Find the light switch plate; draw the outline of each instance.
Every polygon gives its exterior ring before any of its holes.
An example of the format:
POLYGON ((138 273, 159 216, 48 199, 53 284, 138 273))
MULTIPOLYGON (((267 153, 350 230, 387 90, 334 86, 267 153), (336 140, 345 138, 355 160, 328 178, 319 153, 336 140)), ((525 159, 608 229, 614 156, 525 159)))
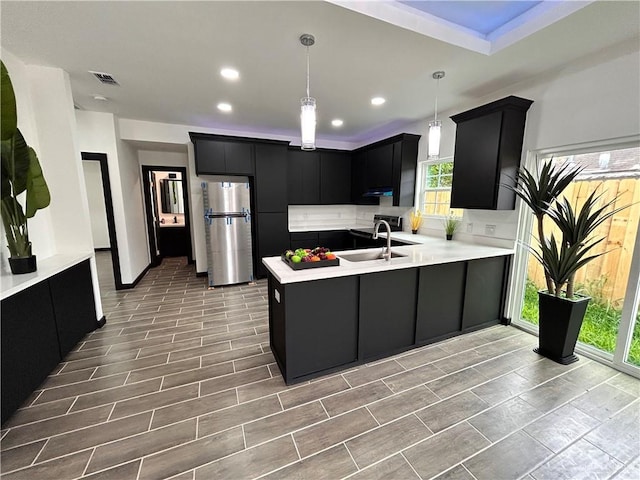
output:
POLYGON ((491 235, 491 236, 495 235, 495 233, 496 225, 488 224, 486 224, 485 227, 485 234, 487 235, 491 235))
POLYGON ((472 222, 468 222, 466 226, 466 232, 468 233, 472 233, 473 231, 473 224, 472 222))

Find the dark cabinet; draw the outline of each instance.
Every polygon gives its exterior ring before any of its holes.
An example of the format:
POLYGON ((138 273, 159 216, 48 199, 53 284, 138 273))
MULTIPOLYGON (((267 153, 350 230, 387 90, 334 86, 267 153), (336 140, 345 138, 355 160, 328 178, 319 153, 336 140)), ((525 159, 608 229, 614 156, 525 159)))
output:
POLYGON ((49 283, 56 325, 61 358, 65 357, 82 338, 97 327, 94 294, 89 261, 87 260, 50 278, 49 283))
POLYGON ((464 306, 462 322, 462 330, 472 330, 490 323, 499 323, 503 316, 503 302, 507 271, 508 257, 495 257, 475 260, 467 262, 466 285, 464 296, 464 306))
POLYGON ((224 137, 190 133, 191 139, 194 144, 196 171, 196 175, 209 174, 232 175, 253 175, 254 171, 253 162, 253 144, 248 141, 240 139, 234 140, 229 140, 230 137, 224 137))
POLYGON ((4 423, 14 412, 85 335, 97 327, 95 304, 92 279, 89 260, 85 260, 53 276, 2 300, 1 309, 2 313, 1 332, 1 397, 2 422, 4 423))
POLYGON ((289 149, 287 161, 288 169, 288 200, 289 204, 312 205, 320 203, 320 155, 317 151, 307 152, 298 149, 294 150, 289 149))
POLYGON ((348 231, 334 231, 290 232, 290 248, 294 250, 297 248, 313 248, 317 246, 325 247, 332 251, 338 251, 352 248, 352 243, 351 236, 348 231))
POLYGON ((329 370, 356 362, 358 355, 358 277, 347 277, 281 285, 271 274, 269 280, 269 329, 272 351, 287 383, 293 383, 318 372, 329 370))
POLYGON ((416 330, 416 344, 435 341, 451 336, 461 331, 466 268, 466 262, 452 263, 421 267, 419 273, 416 330))
POLYGON ((320 204, 347 204, 351 202, 351 154, 348 152, 332 151, 322 151, 320 154, 320 204))
POLYGON ((395 353, 407 348, 414 344, 416 309, 416 293, 417 269, 405 269, 364 275, 360 276, 360 287, 359 310, 360 359, 364 361, 395 353))
POLYGON ((519 97, 511 96, 451 117, 457 125, 455 145, 451 208, 510 210, 515 208, 515 195, 509 187, 515 185, 516 175, 520 162, 527 110, 533 102, 519 97))
POLYGON ((296 149, 288 149, 288 198, 289 204, 304 205, 327 204, 347 204, 351 202, 351 157, 349 152, 322 150, 307 152, 296 149))
POLYGON ((55 321, 53 321, 53 310, 48 281, 43 281, 2 301, 1 344, 1 385, 2 399, 1 404, 2 420, 3 424, 29 395, 34 391, 61 360, 55 321))
POLYGON ((352 176, 352 198, 354 203, 362 205, 379 204, 379 198, 364 195, 372 190, 392 189, 393 201, 393 206, 414 206, 415 181, 419 135, 402 134, 356 150, 353 155, 352 176))
POLYGON ((259 212, 286 212, 288 208, 287 189, 287 149, 285 144, 255 144, 255 172, 256 210, 259 212))
POLYGON ((281 254, 289 248, 290 242, 288 228, 288 216, 287 212, 264 212, 258 214, 257 223, 257 240, 256 269, 258 277, 266 277, 267 271, 262 262, 262 257, 276 256, 281 254))
POLYGON ((178 227, 168 226, 158 227, 158 247, 161 256, 173 257, 178 256, 187 256, 189 247, 186 227, 182 226, 178 227))

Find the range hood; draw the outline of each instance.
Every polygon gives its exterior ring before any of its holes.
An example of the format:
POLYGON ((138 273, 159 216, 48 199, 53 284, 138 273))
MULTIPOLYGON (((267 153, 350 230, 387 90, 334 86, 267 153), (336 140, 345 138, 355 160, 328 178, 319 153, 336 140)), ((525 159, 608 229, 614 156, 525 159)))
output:
POLYGON ((381 187, 379 188, 371 188, 366 191, 363 195, 365 197, 393 197, 393 187, 381 187))

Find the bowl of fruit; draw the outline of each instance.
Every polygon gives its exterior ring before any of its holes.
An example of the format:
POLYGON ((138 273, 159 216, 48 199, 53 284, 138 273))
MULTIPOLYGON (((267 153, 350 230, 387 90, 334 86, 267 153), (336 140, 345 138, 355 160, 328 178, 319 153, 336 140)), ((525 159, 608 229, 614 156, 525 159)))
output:
POLYGON ((335 266, 339 265, 339 258, 327 248, 323 247, 317 247, 313 249, 309 249, 299 248, 295 250, 288 250, 283 253, 281 257, 283 261, 293 269, 296 270, 331 266, 335 266))

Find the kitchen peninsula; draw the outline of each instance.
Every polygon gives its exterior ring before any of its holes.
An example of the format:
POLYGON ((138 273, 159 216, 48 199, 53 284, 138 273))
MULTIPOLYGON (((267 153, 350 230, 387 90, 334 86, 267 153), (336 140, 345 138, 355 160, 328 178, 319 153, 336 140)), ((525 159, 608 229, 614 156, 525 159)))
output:
POLYGON ((356 260, 355 254, 376 254, 381 248, 336 253, 341 262, 339 266, 294 271, 278 257, 263 258, 263 262, 268 271, 269 324, 271 349, 287 384, 292 384, 399 353, 406 350, 506 321, 503 314, 508 271, 513 249, 486 246, 434 238, 422 237, 424 243, 391 248, 396 256, 390 260, 356 260))

